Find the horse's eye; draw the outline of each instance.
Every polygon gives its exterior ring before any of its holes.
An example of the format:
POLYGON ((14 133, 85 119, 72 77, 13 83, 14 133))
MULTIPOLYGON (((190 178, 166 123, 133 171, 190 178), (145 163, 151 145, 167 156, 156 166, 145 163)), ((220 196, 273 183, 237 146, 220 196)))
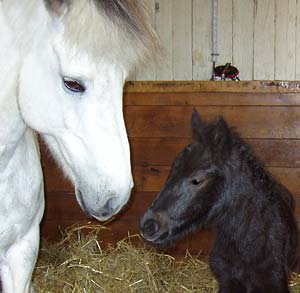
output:
POLYGON ((200 179, 193 179, 192 182, 193 185, 198 185, 204 181, 200 179))
POLYGON ((81 82, 77 80, 64 77, 63 80, 64 85, 66 88, 68 90, 74 93, 81 93, 85 92, 86 88, 85 87, 81 82))

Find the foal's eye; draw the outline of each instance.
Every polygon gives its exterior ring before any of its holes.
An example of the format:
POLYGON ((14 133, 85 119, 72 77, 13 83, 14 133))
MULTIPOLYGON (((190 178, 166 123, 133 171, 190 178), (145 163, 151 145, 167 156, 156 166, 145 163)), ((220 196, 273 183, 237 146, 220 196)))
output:
POLYGON ((65 77, 63 77, 63 82, 66 89, 74 93, 81 93, 85 92, 86 89, 84 85, 79 81, 78 80, 65 77))
POLYGON ((198 185, 204 182, 202 181, 204 180, 198 179, 193 179, 192 182, 193 185, 198 185))

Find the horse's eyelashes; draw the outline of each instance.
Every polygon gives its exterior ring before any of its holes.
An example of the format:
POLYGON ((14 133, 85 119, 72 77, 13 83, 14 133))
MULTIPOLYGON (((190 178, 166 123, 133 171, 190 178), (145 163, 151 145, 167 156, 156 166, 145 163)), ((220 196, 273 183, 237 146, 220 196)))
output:
POLYGON ((63 82, 66 89, 74 93, 81 93, 85 92, 86 88, 85 87, 80 81, 73 79, 71 79, 63 78, 63 82))

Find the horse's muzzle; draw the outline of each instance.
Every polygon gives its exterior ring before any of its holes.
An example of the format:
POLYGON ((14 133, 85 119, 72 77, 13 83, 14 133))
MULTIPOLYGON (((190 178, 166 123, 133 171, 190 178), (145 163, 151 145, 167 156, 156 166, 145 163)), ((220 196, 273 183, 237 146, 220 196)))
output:
POLYGON ((119 205, 115 205, 116 199, 116 197, 112 197, 108 199, 104 205, 99 209, 96 209, 96 207, 91 207, 86 204, 82 193, 78 188, 76 191, 78 201, 81 207, 85 214, 94 218, 95 218, 100 221, 105 221, 107 220, 117 213, 120 209, 119 205))
POLYGON ((98 217, 107 219, 114 215, 117 209, 118 208, 114 208, 114 204, 115 198, 113 197, 108 200, 107 201, 103 207, 98 213, 98 217))

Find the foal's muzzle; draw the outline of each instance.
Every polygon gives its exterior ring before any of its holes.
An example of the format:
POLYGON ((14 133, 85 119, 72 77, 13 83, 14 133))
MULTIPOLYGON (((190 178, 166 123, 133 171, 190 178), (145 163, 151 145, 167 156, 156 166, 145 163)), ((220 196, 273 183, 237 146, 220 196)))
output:
POLYGON ((158 213, 155 213, 148 209, 147 211, 141 219, 139 224, 140 232, 141 236, 146 240, 154 244, 162 244, 162 245, 166 242, 170 235, 170 223, 169 219, 158 213))

